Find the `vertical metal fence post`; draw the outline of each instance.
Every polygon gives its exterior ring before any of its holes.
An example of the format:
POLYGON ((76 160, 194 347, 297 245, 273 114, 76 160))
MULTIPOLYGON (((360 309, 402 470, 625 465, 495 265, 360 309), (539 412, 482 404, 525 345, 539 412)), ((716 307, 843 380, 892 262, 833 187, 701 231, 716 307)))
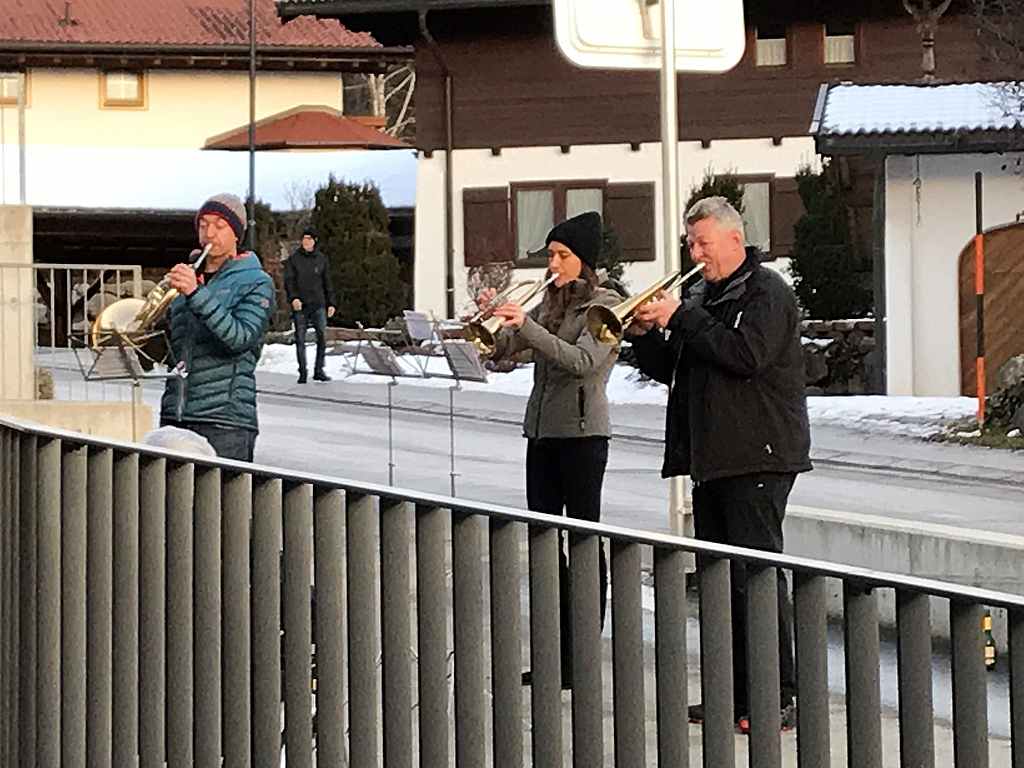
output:
POLYGON ((80 445, 65 444, 62 457, 61 518, 61 672, 61 765, 81 765, 85 763, 86 753, 86 521, 87 448, 80 445))
POLYGON ((794 603, 796 658, 798 687, 797 731, 798 761, 799 768, 819 768, 830 763, 830 728, 828 680, 827 583, 824 577, 794 572, 794 603))
POLYGON ((934 764, 934 746, 933 723, 930 600, 927 595, 898 590, 896 594, 898 635, 897 646, 899 690, 900 747, 901 765, 905 768, 932 768, 934 764))
POLYGON ((113 593, 112 672, 113 676, 112 763, 116 767, 137 765, 139 749, 139 678, 140 552, 139 455, 134 453, 119 453, 114 456, 113 475, 113 556, 112 587, 113 593))
POLYGON ((617 768, 644 768, 646 764, 646 707, 644 695, 644 685, 641 583, 641 545, 617 542, 612 542, 612 555, 613 685, 615 761, 617 768))
POLYGON ((1012 768, 1024 768, 1024 610, 1016 609, 1007 612, 1010 677, 1010 696, 1012 768))
POLYGON ((221 471, 214 468, 199 468, 195 476, 194 542, 195 680, 194 723, 195 765, 199 768, 219 768, 222 752, 222 613, 221 534, 222 528, 221 471))
POLYGON ((880 704, 880 673, 879 669, 880 649, 877 600, 874 592, 857 583, 844 581, 845 646, 847 698, 847 744, 849 764, 861 768, 882 768, 880 704))
POLYGON ((486 714, 483 691, 483 629, 482 544, 481 517, 456 513, 453 517, 453 584, 454 600, 453 613, 455 668, 455 730, 456 768, 474 768, 484 765, 486 752, 484 740, 486 714))
POLYGON ((448 766, 449 758, 448 665, 447 610, 450 592, 446 577, 446 541, 449 512, 443 508, 420 506, 416 512, 416 561, 418 640, 418 674, 420 761, 421 766, 448 766))
POLYGON ((950 621, 952 652, 951 668, 952 672, 954 757, 957 768, 985 768, 989 765, 987 703, 987 683, 984 665, 984 639, 981 630, 981 621, 984 611, 984 606, 956 601, 950 601, 950 621))
POLYGON ((658 767, 663 768, 689 768, 689 732, 686 724, 688 713, 687 614, 685 572, 688 554, 681 550, 654 549, 655 632, 658 757, 658 767))
POLYGON ((312 498, 312 486, 308 484, 285 485, 284 504, 284 590, 282 605, 284 618, 285 728, 285 744, 287 765, 302 768, 312 768, 312 704, 311 671, 312 626, 311 617, 312 533, 313 521, 312 498))
POLYGON ((37 733, 37 768, 58 768, 61 764, 61 550, 61 460, 62 448, 60 439, 39 440, 36 490, 37 528, 38 629, 37 638, 38 665, 36 711, 37 733))
POLYGON ((140 505, 139 536, 140 571, 139 580, 140 599, 139 622, 139 748, 141 768, 163 768, 166 757, 166 675, 167 647, 166 628, 167 550, 166 505, 167 468, 165 459, 141 458, 140 463, 139 486, 140 505))
POLYGON ((729 560, 702 558, 700 568, 700 597, 701 687, 704 712, 703 735, 703 751, 705 768, 732 768, 735 764, 735 720, 733 691, 732 626, 730 579, 730 565, 729 560))
POLYGON ((314 498, 314 553, 316 596, 316 610, 314 634, 317 676, 317 761, 327 765, 348 765, 345 737, 345 665, 344 658, 346 623, 345 608, 345 528, 346 500, 344 491, 335 489, 318 489, 314 498))
POLYGON ((20 603, 19 670, 19 759, 28 766, 34 766, 37 752, 36 707, 37 673, 37 591, 38 587, 36 549, 37 535, 37 518, 36 503, 38 442, 34 435, 24 435, 21 439, 19 472, 20 476, 19 495, 20 524, 19 531, 19 581, 22 586, 33 585, 19 590, 20 603))
POLYGON ((110 448, 90 450, 88 457, 87 542, 87 655, 86 676, 88 684, 87 725, 87 765, 91 768, 101 768, 112 766, 113 712, 113 660, 112 655, 113 637, 113 453, 110 448))
POLYGON ((780 668, 778 610, 778 575, 775 568, 748 566, 746 601, 747 621, 747 663, 751 725, 749 745, 752 765, 758 768, 781 768, 780 668))
POLYGON ((223 678, 222 682, 224 723, 223 736, 225 768, 248 768, 252 763, 252 685, 251 681, 252 643, 251 595, 250 586, 252 540, 251 535, 251 519, 253 511, 253 496, 252 475, 245 473, 224 473, 222 480, 223 513, 222 519, 223 573, 223 678))
POLYGON ((599 575, 599 549, 603 544, 598 536, 570 534, 570 601, 572 620, 573 695, 572 706, 573 764, 578 768, 600 765, 604 758, 603 727, 603 699, 599 575))
POLYGON ((489 529, 491 610, 491 639, 493 706, 492 722, 494 763, 495 768, 523 766, 522 697, 521 679, 522 665, 522 647, 520 605, 521 584, 519 563, 520 553, 521 525, 515 523, 491 519, 489 529))
POLYGON ((561 648, 561 618, 559 570, 561 535, 557 529, 531 525, 528 529, 529 547, 530 632, 531 643, 530 652, 532 680, 531 692, 532 748, 533 765, 537 768, 560 768, 562 763, 561 648))
POLYGON ((281 597, 282 497, 282 482, 277 479, 254 479, 253 497, 252 596, 252 697, 253 765, 257 768, 279 768, 281 761, 281 597))
POLYGON ((167 671, 167 768, 191 768, 194 764, 194 580, 193 576, 195 479, 193 464, 168 463, 167 468, 167 671))
POLYGON ((412 588, 409 555, 412 532, 411 506, 407 503, 388 499, 381 502, 380 529, 381 544, 382 648, 383 734, 384 764, 390 767, 410 766, 412 761, 412 727, 413 705, 411 682, 412 673, 410 656, 411 638, 410 600, 412 588))
POLYGON ((376 496, 349 496, 348 502, 349 511, 346 522, 347 548, 347 572, 349 626, 360 630, 350 630, 348 634, 349 660, 349 696, 350 756, 352 768, 377 768, 379 757, 378 737, 380 732, 380 692, 376 667, 380 632, 377 597, 378 553, 377 532, 379 528, 376 496))

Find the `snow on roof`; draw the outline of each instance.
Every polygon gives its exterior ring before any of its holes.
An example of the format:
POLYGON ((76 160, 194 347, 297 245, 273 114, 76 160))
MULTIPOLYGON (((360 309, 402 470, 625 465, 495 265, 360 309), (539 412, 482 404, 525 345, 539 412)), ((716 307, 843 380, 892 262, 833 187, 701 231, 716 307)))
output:
POLYGON ((819 135, 901 133, 932 133, 966 131, 1007 130, 1022 127, 1020 103, 1011 96, 1010 88, 1021 88, 1017 83, 970 83, 933 85, 857 85, 846 83, 829 86, 817 108, 811 132, 819 135))

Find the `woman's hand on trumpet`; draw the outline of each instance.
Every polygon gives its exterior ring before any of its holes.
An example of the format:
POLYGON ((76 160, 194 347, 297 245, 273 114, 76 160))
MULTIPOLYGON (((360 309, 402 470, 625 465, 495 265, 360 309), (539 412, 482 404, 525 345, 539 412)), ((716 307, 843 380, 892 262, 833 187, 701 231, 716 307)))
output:
POLYGON ((512 303, 506 303, 494 309, 494 315, 501 318, 503 327, 521 328, 525 320, 526 314, 524 309, 520 304, 512 303))
POLYGON ((667 326, 672 316, 681 305, 681 301, 663 291, 659 291, 652 300, 640 306, 636 310, 632 326, 647 327, 656 326, 663 329, 667 326))
POLYGON ((478 310, 483 310, 487 308, 497 295, 497 290, 491 286, 481 291, 476 299, 476 303, 478 310))

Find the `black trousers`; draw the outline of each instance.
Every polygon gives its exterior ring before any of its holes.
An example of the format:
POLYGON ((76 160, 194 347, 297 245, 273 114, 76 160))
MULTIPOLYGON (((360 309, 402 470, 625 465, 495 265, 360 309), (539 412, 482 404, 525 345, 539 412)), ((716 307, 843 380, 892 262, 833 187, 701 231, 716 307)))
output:
POLYGON ((253 460, 257 431, 236 427, 231 427, 199 422, 174 422, 165 420, 161 422, 161 426, 174 426, 192 431, 207 439, 219 458, 251 462, 253 460))
POLYGON ((307 372, 306 347, 306 337, 307 327, 312 327, 315 333, 316 341, 316 355, 314 369, 314 374, 323 374, 325 354, 326 311, 324 307, 308 307, 304 304, 301 310, 293 311, 293 319, 295 330, 295 342, 298 367, 300 375, 305 376, 307 372))
MULTIPOLYGON (((719 479, 695 484, 693 494, 695 532, 697 539, 781 553, 783 549, 782 527, 787 500, 796 476, 790 473, 760 473, 719 479)), ((742 562, 732 561, 731 572, 734 679, 734 705, 736 715, 749 715, 747 660, 746 567, 742 562)), ((778 593, 780 680, 783 706, 791 702, 796 692, 796 680, 793 650, 792 607, 785 573, 778 569, 778 593)))
MULTIPOLYGON (((528 508, 532 511, 555 515, 564 515, 597 523, 600 519, 602 486, 608 455, 608 437, 584 437, 580 438, 546 438, 529 440, 527 448, 526 481, 528 508)), ((572 628, 570 598, 570 575, 565 545, 560 548, 561 647, 563 676, 572 679, 572 628)), ((605 548, 602 542, 599 548, 599 579, 600 621, 603 629, 605 619, 608 584, 605 548)))

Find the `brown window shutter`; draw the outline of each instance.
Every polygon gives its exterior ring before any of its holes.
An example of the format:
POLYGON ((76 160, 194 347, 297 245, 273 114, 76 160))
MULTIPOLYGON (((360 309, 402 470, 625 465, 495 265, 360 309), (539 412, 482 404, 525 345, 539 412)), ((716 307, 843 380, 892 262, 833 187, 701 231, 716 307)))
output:
POLYGON ((806 213, 799 193, 796 179, 791 177, 778 177, 774 179, 773 190, 772 209, 771 256, 775 258, 792 256, 795 240, 795 224, 806 213))
POLYGON ((623 261, 652 261, 656 259, 655 246, 655 184, 651 183, 624 183, 608 184, 605 189, 604 206, 605 225, 614 229, 621 243, 623 261))
POLYGON ((478 266, 490 263, 513 260, 513 251, 509 215, 508 194, 507 187, 493 187, 489 188, 463 188, 464 250, 464 262, 466 266, 478 266))

